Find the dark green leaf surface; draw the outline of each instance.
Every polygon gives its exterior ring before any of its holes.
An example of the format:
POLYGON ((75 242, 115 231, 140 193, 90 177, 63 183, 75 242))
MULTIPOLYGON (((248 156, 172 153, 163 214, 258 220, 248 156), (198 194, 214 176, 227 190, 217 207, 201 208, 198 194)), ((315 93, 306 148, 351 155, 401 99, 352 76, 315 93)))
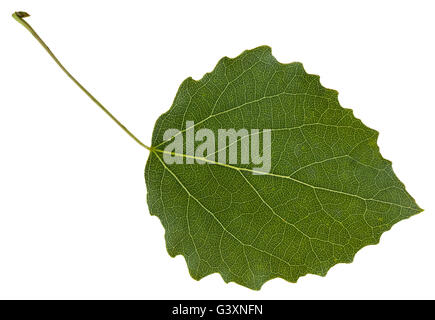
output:
POLYGON ((182 254, 186 260, 191 276, 196 280, 218 271, 226 282, 233 281, 253 289, 259 289, 267 280, 277 277, 293 282, 307 273, 325 275, 334 264, 351 262, 356 252, 366 245, 378 243, 381 234, 397 222, 422 211, 393 172, 391 162, 382 158, 377 145, 378 134, 353 116, 352 111, 339 106, 336 91, 322 87, 318 76, 307 74, 300 63, 280 64, 272 55, 269 47, 264 46, 244 52, 234 59, 222 58, 213 71, 198 81, 188 78, 183 82, 169 111, 159 118, 153 132, 152 148, 145 171, 148 194, 147 199, 151 214, 159 217, 165 229, 167 249, 171 256, 182 254), (272 129, 272 168, 270 174, 252 175, 253 165, 233 165, 208 162, 204 164, 164 164, 162 152, 168 141, 163 141, 163 133, 170 128, 185 130, 185 123, 189 120, 195 121, 195 129, 208 128, 216 132, 220 128, 272 129))

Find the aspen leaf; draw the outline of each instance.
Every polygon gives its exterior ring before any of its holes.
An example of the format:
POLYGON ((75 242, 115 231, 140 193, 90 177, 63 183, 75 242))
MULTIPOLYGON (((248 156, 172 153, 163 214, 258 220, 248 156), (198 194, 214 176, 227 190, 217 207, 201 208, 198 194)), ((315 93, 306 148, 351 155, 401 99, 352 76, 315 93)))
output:
POLYGON ((378 132, 369 128, 353 115, 352 110, 343 108, 339 104, 336 91, 324 88, 316 75, 307 74, 300 63, 281 64, 273 57, 269 47, 263 46, 244 52, 233 60, 226 57, 220 60, 213 71, 197 81, 189 77, 181 85, 171 108, 157 120, 153 134, 151 147, 144 144, 68 72, 36 32, 24 19, 30 16, 25 12, 15 12, 12 17, 30 32, 71 80, 103 111, 132 138, 141 146, 150 151, 145 170, 148 206, 151 214, 159 217, 165 229, 166 247, 171 256, 184 255, 192 278, 199 279, 213 273, 219 273, 226 282, 232 281, 257 291, 268 280, 279 277, 292 282, 309 273, 324 276, 331 267, 338 263, 350 263, 355 255, 362 247, 378 243, 381 235, 396 223, 422 211, 393 172, 391 162, 381 156, 377 143, 378 132), (231 133, 233 140, 227 144, 228 137, 222 132, 231 133))

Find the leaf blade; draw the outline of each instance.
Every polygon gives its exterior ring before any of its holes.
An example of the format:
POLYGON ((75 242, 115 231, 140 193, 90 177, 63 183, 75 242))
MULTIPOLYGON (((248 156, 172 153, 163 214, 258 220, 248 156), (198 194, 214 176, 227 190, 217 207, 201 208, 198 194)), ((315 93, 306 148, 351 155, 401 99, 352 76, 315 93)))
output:
POLYGON ((157 120, 153 135, 152 148, 145 172, 150 211, 160 218, 166 231, 165 236, 170 256, 181 254, 185 257, 192 277, 198 279, 215 272, 220 273, 226 282, 233 281, 253 289, 260 289, 263 283, 278 276, 291 282, 308 273, 323 275, 334 265, 341 262, 351 262, 356 252, 364 246, 377 243, 382 233, 390 229, 394 223, 422 211, 394 174, 390 162, 382 158, 377 147, 377 131, 368 128, 348 110, 339 105, 336 91, 322 87, 318 76, 307 74, 300 63, 281 64, 272 56, 270 48, 265 46, 246 51, 234 59, 224 58, 220 60, 214 70, 198 81, 188 78, 182 83, 170 110, 157 120), (163 141, 163 132, 170 128, 178 128, 185 139, 186 131, 183 127, 186 120, 195 120, 195 129, 209 128, 216 132, 220 128, 267 128, 272 130, 272 169, 270 174, 252 175, 252 165, 232 165, 209 161, 203 165, 166 165, 162 157, 167 141, 163 141))

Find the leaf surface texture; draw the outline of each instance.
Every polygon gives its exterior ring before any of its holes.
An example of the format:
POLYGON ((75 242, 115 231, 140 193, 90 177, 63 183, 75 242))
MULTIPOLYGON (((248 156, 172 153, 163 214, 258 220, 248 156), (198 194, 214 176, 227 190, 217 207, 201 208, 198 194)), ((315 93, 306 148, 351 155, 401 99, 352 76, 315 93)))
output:
POLYGON ((191 276, 196 280, 218 271, 226 282, 232 281, 257 291, 269 279, 279 277, 291 282, 308 273, 324 276, 334 264, 351 262, 356 252, 365 246, 378 243, 380 236, 397 222, 422 211, 393 172, 391 162, 382 158, 377 145, 378 132, 365 126, 349 109, 342 108, 339 104, 336 91, 324 88, 316 75, 307 74, 300 63, 281 64, 273 57, 269 47, 263 46, 244 52, 233 60, 226 57, 220 60, 214 70, 198 81, 188 78, 181 85, 171 108, 157 120, 153 133, 152 148, 145 170, 148 203, 151 214, 159 217, 164 227, 167 249, 171 256, 181 255, 185 257, 191 276), (165 164, 162 152, 169 141, 163 141, 163 133, 170 128, 179 129, 185 139, 185 125, 187 120, 195 122, 195 129, 208 128, 217 133, 219 128, 271 129, 272 141, 270 174, 253 175, 253 164, 222 164, 210 161, 205 164, 165 164))

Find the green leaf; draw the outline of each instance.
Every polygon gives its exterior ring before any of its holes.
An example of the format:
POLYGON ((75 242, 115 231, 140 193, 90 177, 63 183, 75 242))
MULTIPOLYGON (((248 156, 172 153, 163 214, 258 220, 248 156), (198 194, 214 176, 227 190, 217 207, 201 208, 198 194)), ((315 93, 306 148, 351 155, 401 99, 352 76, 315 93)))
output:
MULTIPOLYGON (((220 60, 214 70, 198 81, 188 78, 183 82, 169 111, 159 118, 154 129, 151 151, 145 171, 145 176, 148 193, 147 199, 151 214, 159 217, 165 229, 167 249, 171 256, 181 255, 185 257, 191 276, 196 280, 218 271, 226 282, 232 281, 252 289, 259 289, 269 279, 280 277, 291 282, 308 273, 324 276, 334 264, 351 262, 356 252, 365 246, 378 243, 381 235, 399 221, 422 211, 393 172, 391 162, 382 158, 377 145, 378 132, 365 126, 350 110, 342 108, 339 104, 336 91, 322 87, 318 76, 307 74, 300 63, 281 64, 272 56, 270 47, 263 46, 244 52, 234 59, 224 58, 220 60), (271 171, 262 175, 253 174, 255 164, 231 164, 208 161, 204 164, 166 164, 163 159, 165 148, 170 142, 163 139, 164 132, 170 128, 180 129, 186 139, 186 121, 194 121, 195 129, 208 128, 217 134, 220 128, 272 129, 271 171)), ((174 156, 186 158, 186 153, 174 156)))

